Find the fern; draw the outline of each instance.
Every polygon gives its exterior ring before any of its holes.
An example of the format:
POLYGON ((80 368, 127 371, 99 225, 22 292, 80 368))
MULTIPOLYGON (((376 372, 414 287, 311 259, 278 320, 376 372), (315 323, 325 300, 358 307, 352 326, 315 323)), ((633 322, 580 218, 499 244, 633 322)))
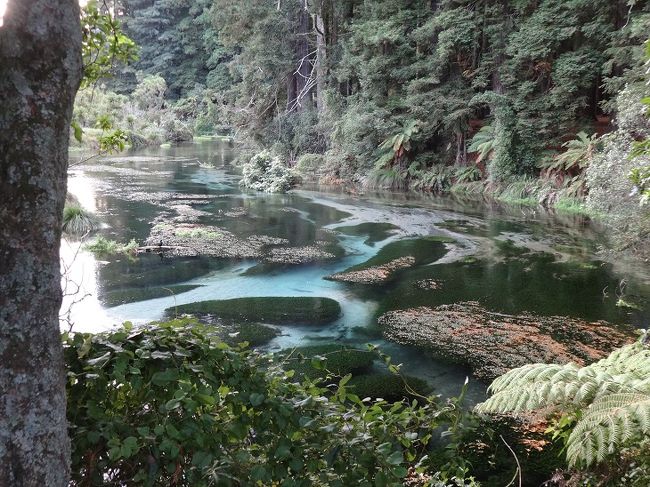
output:
POLYGON ((495 134, 494 127, 490 124, 482 127, 474 136, 468 148, 468 152, 473 153, 478 153, 477 162, 479 162, 490 157, 495 148, 495 134))
POLYGON ((650 351, 645 347, 643 339, 637 343, 625 346, 611 353, 608 357, 585 367, 580 367, 572 363, 564 365, 550 364, 533 364, 511 370, 494 381, 487 390, 493 395, 476 408, 479 413, 500 413, 528 411, 545 407, 551 407, 562 412, 581 411, 581 416, 567 440, 567 459, 570 466, 591 464, 601 462, 632 441, 650 433, 650 351))

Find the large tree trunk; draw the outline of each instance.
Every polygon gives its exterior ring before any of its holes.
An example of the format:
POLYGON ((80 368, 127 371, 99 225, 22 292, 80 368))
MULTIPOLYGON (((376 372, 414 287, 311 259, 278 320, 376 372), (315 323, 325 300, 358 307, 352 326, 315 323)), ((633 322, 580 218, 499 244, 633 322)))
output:
POLYGON ((308 10, 307 0, 305 0, 299 12, 297 25, 298 29, 296 41, 296 54, 298 61, 298 65, 295 74, 297 97, 297 110, 302 111, 311 105, 311 95, 313 90, 312 77, 312 57, 310 53, 309 35, 311 34, 311 17, 308 10))
POLYGON ((78 0, 10 0, 0 36, 0 486, 46 487, 62 487, 67 485, 69 474, 69 441, 67 435, 64 368, 58 318, 61 301, 61 282, 59 259, 62 213, 66 191, 69 127, 74 99, 82 74, 80 22, 78 0))
POLYGON ((325 2, 321 1, 317 12, 314 16, 314 28, 316 35, 316 66, 315 64, 316 80, 317 106, 319 114, 323 114, 326 110, 325 90, 327 85, 327 44, 326 29, 324 20, 325 2))

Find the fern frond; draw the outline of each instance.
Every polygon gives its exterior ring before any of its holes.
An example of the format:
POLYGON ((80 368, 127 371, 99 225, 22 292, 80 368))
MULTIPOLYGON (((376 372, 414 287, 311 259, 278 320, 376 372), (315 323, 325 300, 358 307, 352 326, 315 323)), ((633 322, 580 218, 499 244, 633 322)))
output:
POLYGON ((640 436, 650 434, 650 394, 637 394, 623 393, 610 395, 596 400, 586 411, 584 416, 576 425, 569 437, 567 444, 567 457, 570 466, 583 465, 588 467, 594 463, 603 461, 620 447, 629 444, 640 436))
POLYGON ((476 407, 477 412, 488 413, 501 413, 526 411, 550 406, 560 410, 570 408, 583 409, 583 415, 576 424, 567 441, 567 456, 570 466, 582 465, 587 466, 603 461, 621 447, 629 444, 642 435, 650 435, 650 351, 640 341, 613 351, 609 356, 581 369, 575 364, 558 365, 554 364, 533 364, 511 370, 494 381, 488 390, 491 395, 486 401, 476 407))

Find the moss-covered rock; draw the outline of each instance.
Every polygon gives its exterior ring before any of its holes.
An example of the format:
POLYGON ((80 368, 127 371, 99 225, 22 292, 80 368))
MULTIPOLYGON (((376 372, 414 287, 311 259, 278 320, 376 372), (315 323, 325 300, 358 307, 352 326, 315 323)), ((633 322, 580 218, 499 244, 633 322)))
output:
POLYGON ((348 271, 331 275, 324 279, 342 282, 365 284, 374 284, 386 282, 392 278, 399 271, 411 267, 415 264, 415 258, 410 256, 399 258, 384 264, 364 269, 353 271, 348 271))
POLYGON ((347 386, 351 391, 362 399, 368 397, 375 399, 382 398, 388 401, 398 401, 404 399, 411 399, 418 395, 426 395, 431 393, 432 388, 427 382, 419 378, 408 376, 402 376, 385 373, 377 373, 375 374, 364 374, 355 376, 348 382, 347 386))
POLYGON ((357 349, 335 344, 307 346, 284 350, 277 354, 283 362, 284 369, 294 370, 299 377, 308 377, 313 378, 324 377, 330 374, 338 377, 342 377, 349 373, 360 373, 369 369, 372 365, 376 355, 367 350, 357 349), (322 367, 317 368, 312 365, 312 360, 316 357, 323 358, 322 367))
POLYGON ((390 243, 383 247, 377 254, 367 261, 349 268, 339 273, 326 277, 326 279, 352 283, 375 284, 387 282, 395 278, 401 270, 417 265, 428 264, 441 258, 446 252, 445 243, 453 242, 453 240, 445 237, 432 236, 414 239, 402 240, 390 243))
POLYGON ((275 324, 301 324, 320 325, 334 321, 341 315, 341 309, 339 303, 331 298, 319 297, 249 297, 224 300, 217 300, 198 302, 181 305, 167 309, 167 313, 184 313, 200 316, 209 315, 225 319, 230 319, 251 322, 259 322, 275 324))
POLYGON ((593 362, 604 357, 614 349, 635 340, 635 333, 630 326, 615 326, 604 321, 592 322, 561 316, 542 316, 529 314, 511 315, 489 311, 474 302, 438 306, 434 308, 422 307, 387 312, 380 317, 378 322, 386 338, 399 343, 421 347, 430 351, 437 357, 470 366, 477 378, 491 380, 511 369, 530 363, 555 363, 562 364, 573 362, 581 365, 593 362))
POLYGON ((273 327, 258 323, 238 323, 236 324, 219 326, 219 331, 218 333, 224 342, 232 346, 246 342, 252 347, 258 347, 266 344, 279 335, 279 330, 273 327))

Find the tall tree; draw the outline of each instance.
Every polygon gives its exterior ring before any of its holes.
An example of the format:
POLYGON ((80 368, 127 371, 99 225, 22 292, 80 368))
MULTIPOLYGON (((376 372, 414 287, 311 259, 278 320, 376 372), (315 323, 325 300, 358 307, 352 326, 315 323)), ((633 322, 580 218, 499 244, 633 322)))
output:
POLYGON ((0 486, 62 487, 67 485, 69 474, 69 442, 67 433, 64 372, 58 315, 61 302, 59 247, 67 177, 69 128, 74 100, 82 75, 80 12, 77 0, 9 0, 3 26, 0 30, 0 188, 0 339, 0 486))

